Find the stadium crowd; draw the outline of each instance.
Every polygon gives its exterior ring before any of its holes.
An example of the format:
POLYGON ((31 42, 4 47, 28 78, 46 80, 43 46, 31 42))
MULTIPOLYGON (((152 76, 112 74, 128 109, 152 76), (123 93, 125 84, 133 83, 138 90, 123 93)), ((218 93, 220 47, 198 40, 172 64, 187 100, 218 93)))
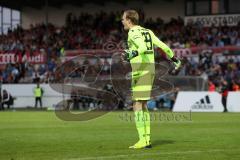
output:
MULTIPOLYGON (((59 27, 49 24, 48 25, 40 24, 31 25, 29 29, 24 29, 20 27, 14 30, 9 30, 7 35, 0 35, 0 53, 8 53, 12 52, 22 57, 26 56, 31 56, 41 54, 46 56, 46 61, 42 64, 34 64, 27 62, 23 57, 22 61, 14 64, 0 64, 0 80, 4 83, 16 83, 47 82, 54 80, 54 72, 56 68, 62 64, 61 59, 64 56, 65 50, 78 49, 102 49, 108 41, 118 43, 125 39, 126 39, 126 33, 122 30, 121 19, 121 12, 114 12, 110 13, 100 12, 94 15, 83 13, 79 16, 69 13, 66 17, 66 22, 65 26, 59 27)), ((240 27, 238 26, 229 27, 224 25, 219 27, 214 26, 210 27, 203 27, 200 23, 184 25, 184 21, 180 17, 176 18, 172 18, 169 22, 164 22, 160 17, 155 20, 151 18, 146 19, 143 11, 140 12, 141 19, 145 20, 141 24, 146 27, 154 30, 158 37, 172 48, 185 48, 206 46, 215 47, 222 47, 228 45, 240 46, 240 27)), ((193 59, 185 59, 186 63, 179 75, 203 76, 208 77, 211 82, 216 86, 220 86, 222 81, 225 80, 229 83, 229 90, 234 89, 233 85, 239 85, 240 69, 239 59, 226 59, 223 61, 213 60, 211 53, 206 53, 202 54, 199 54, 199 63, 193 59)), ((110 68, 108 63, 103 62, 106 66, 105 69, 105 73, 109 73, 110 68)), ((92 68, 96 68, 96 64, 91 64, 92 68)))

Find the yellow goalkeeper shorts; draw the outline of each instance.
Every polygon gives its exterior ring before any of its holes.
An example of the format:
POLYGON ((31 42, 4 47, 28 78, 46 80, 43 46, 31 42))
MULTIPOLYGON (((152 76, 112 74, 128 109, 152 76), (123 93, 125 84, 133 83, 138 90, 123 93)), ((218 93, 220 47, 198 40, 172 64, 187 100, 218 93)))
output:
POLYGON ((149 72, 140 76, 132 76, 132 100, 136 101, 141 100, 147 100, 151 99, 151 94, 154 78, 155 77, 153 73, 149 72))

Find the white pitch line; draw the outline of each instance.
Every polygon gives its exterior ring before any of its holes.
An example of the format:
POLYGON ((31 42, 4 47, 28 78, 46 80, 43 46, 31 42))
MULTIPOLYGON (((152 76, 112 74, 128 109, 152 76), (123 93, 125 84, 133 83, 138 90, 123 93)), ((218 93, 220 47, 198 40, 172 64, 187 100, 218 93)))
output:
MULTIPOLYGON (((108 159, 125 158, 135 156, 139 157, 140 156, 157 155, 168 155, 181 154, 185 154, 200 153, 204 153, 204 152, 208 153, 217 152, 222 152, 227 150, 225 149, 213 149, 215 150, 202 151, 198 150, 192 151, 186 151, 170 152, 161 152, 161 151, 158 153, 154 152, 156 153, 147 153, 131 154, 125 154, 110 156, 106 156, 90 157, 74 158, 66 159, 69 160, 99 160, 104 159, 102 160, 108 159)), ((233 151, 232 149, 231 151, 233 151)), ((239 151, 238 149, 237 151, 239 151)))

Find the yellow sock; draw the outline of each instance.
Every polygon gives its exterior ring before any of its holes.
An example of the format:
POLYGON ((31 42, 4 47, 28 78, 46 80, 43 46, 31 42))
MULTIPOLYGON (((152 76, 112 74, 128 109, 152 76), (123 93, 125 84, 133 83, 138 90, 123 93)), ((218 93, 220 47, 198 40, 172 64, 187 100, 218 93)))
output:
POLYGON ((143 112, 144 116, 144 121, 145 119, 144 123, 145 121, 144 125, 145 131, 145 137, 148 144, 150 141, 150 115, 149 111, 145 111, 143 112))
POLYGON ((140 111, 136 111, 134 112, 135 116, 135 120, 136 126, 138 132, 139 138, 139 140, 144 140, 145 136, 144 138, 145 133, 144 118, 143 112, 141 109, 140 111))

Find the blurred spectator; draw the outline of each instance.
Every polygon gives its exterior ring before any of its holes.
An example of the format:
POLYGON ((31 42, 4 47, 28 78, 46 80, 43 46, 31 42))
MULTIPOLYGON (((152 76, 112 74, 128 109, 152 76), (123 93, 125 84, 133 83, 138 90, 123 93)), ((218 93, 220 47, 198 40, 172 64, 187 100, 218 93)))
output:
POLYGON ((10 106, 14 104, 14 99, 10 93, 6 90, 4 89, 2 93, 2 109, 4 109, 4 105, 6 104, 8 109, 10 108, 10 106))
POLYGON ((179 92, 180 88, 177 87, 173 89, 172 92, 170 92, 166 94, 164 94, 158 97, 158 100, 156 102, 156 106, 157 108, 155 109, 169 108, 169 110, 172 110, 174 106, 178 92, 179 92))
POLYGON ((40 76, 38 72, 36 70, 33 74, 32 79, 33 80, 32 83, 40 83, 40 76))
POLYGON ((228 84, 226 80, 222 80, 221 87, 222 101, 223 107, 224 105, 224 112, 225 112, 229 111, 227 109, 227 99, 229 88, 228 84))
POLYGON ((79 99, 78 95, 77 90, 75 90, 73 89, 71 93, 71 101, 73 105, 73 108, 74 110, 79 109, 79 99))
POLYGON ((240 87, 239 86, 236 82, 236 81, 233 80, 232 83, 232 91, 240 91, 240 87))
POLYGON ((177 96, 180 89, 181 88, 174 88, 173 92, 171 92, 170 96, 169 94, 170 104, 170 110, 172 110, 176 101, 177 96))
POLYGON ((41 109, 42 107, 42 97, 44 92, 42 88, 41 88, 39 83, 37 83, 37 85, 34 89, 35 103, 35 107, 36 109, 38 105, 38 101, 40 104, 41 109))
POLYGON ((208 82, 209 89, 208 87, 208 91, 213 92, 216 90, 215 84, 211 81, 208 82))

